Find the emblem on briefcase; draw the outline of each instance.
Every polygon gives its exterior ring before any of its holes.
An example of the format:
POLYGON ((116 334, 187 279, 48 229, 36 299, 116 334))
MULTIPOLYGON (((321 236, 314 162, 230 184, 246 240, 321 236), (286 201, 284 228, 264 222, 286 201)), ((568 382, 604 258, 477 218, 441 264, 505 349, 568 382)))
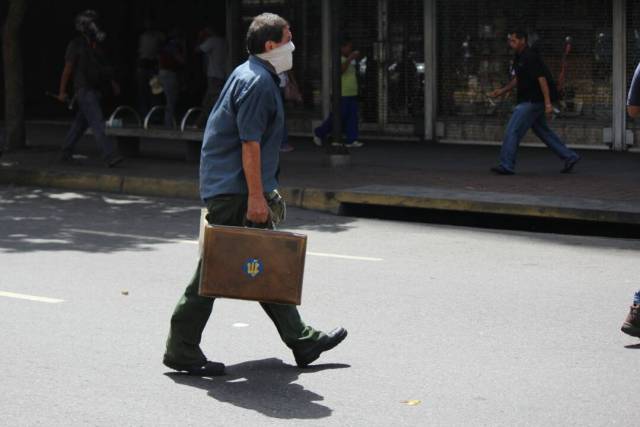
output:
POLYGON ((254 278, 263 272, 263 266, 262 262, 258 259, 248 259, 245 263, 243 268, 245 273, 251 277, 254 278))

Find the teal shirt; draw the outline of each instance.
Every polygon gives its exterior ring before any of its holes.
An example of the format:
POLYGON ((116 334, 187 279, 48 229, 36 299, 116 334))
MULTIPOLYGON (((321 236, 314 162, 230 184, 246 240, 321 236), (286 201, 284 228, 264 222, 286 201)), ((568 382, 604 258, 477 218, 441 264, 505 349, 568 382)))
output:
POLYGON ((203 140, 200 165, 200 195, 203 201, 222 194, 248 194, 248 189, 242 165, 242 143, 248 141, 259 141, 261 149, 261 164, 262 182, 265 193, 277 188, 276 174, 279 162, 279 150, 284 132, 284 111, 279 86, 279 79, 271 66, 255 56, 251 56, 246 62, 237 67, 229 77, 208 119, 203 140))

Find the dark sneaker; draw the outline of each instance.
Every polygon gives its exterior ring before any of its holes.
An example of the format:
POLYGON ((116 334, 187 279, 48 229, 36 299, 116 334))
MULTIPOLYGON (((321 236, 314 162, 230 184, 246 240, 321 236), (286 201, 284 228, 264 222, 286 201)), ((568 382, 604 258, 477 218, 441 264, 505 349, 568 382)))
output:
POLYGON ((342 342, 347 337, 347 330, 341 327, 339 327, 325 335, 316 342, 303 349, 293 350, 296 363, 300 368, 306 367, 308 365, 317 360, 322 352, 330 350, 342 342))
POLYGON ((621 328, 622 332, 631 336, 638 337, 640 338, 640 305, 633 305, 630 307, 630 311, 626 319, 621 328))
POLYGON ((65 165, 69 165, 76 166, 83 164, 82 163, 79 158, 75 158, 78 157, 82 157, 80 156, 75 156, 71 153, 67 151, 61 151, 59 155, 58 156, 58 163, 65 165))
POLYGON ((575 165, 579 162, 580 158, 581 157, 577 156, 576 157, 566 160, 564 166, 561 171, 561 173, 570 173, 573 169, 575 165))
POLYGON ((105 159, 105 163, 106 167, 111 168, 112 168, 121 163, 124 159, 124 157, 119 155, 111 155, 105 159))
POLYGON ((187 365, 173 362, 169 360, 165 357, 163 361, 164 365, 178 372, 184 372, 190 375, 206 377, 221 376, 225 375, 225 365, 218 362, 206 361, 202 364, 187 365))
POLYGON ((513 175, 516 173, 514 172, 509 170, 500 165, 501 166, 498 166, 490 168, 490 171, 496 174, 501 175, 513 175))
POLYGON ((72 153, 68 151, 64 150, 62 150, 59 154, 57 159, 59 163, 63 163, 63 164, 67 163, 71 163, 74 161, 72 153))

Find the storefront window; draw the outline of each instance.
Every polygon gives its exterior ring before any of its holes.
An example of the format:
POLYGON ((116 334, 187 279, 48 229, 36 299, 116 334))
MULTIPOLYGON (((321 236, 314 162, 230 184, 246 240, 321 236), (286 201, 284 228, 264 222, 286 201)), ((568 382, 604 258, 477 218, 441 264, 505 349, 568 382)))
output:
POLYGON ((579 0, 541 0, 519 3, 502 0, 469 1, 465 0, 448 1, 440 0, 438 4, 438 106, 441 120, 473 119, 487 124, 466 133, 448 134, 443 138, 486 140, 499 140, 503 124, 514 106, 515 95, 494 101, 485 94, 509 82, 512 55, 506 43, 509 30, 522 29, 528 32, 530 45, 539 51, 553 75, 562 95, 557 105, 559 110, 555 126, 572 143, 602 144, 602 128, 610 126, 612 106, 612 1, 579 0))

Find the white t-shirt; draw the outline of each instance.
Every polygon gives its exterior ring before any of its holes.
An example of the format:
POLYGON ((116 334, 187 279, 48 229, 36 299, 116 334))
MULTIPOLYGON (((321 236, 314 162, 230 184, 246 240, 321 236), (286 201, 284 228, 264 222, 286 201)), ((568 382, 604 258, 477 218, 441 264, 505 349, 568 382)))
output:
POLYGON ((160 47, 165 39, 164 35, 158 31, 149 30, 140 35, 138 49, 138 58, 141 59, 156 60, 160 47))
POLYGON ((215 36, 210 36, 198 47, 206 56, 207 64, 206 69, 207 77, 214 78, 224 79, 225 77, 226 56, 227 52, 226 42, 223 38, 215 36))

